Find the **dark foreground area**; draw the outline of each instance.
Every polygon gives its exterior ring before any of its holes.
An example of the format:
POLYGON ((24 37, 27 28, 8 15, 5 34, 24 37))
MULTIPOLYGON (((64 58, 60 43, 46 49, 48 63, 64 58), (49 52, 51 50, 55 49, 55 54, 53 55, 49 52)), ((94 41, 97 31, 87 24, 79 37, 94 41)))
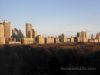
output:
POLYGON ((98 50, 94 52, 87 52, 86 50, 82 49, 78 49, 78 50, 70 48, 66 49, 62 48, 57 48, 51 47, 45 48, 41 47, 33 48, 30 46, 17 46, 13 47, 7 46, 5 46, 0 48, 0 75, 59 75, 69 75, 74 74, 72 75, 83 74, 89 74, 94 75, 98 72, 99 74, 100 68, 100 50, 98 50))

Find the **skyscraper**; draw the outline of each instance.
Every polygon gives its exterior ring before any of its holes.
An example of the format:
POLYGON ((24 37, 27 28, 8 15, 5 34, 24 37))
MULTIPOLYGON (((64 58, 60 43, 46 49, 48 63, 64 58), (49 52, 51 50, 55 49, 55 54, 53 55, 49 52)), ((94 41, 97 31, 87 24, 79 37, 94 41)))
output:
POLYGON ((100 32, 96 34, 96 40, 97 38, 99 43, 100 41, 100 32))
POLYGON ((6 43, 9 42, 9 38, 11 37, 11 23, 8 21, 4 20, 3 24, 4 26, 4 35, 6 43))
POLYGON ((37 31, 36 31, 32 28, 32 24, 28 23, 26 25, 26 37, 29 38, 35 38, 37 35, 37 31))
POLYGON ((11 35, 12 39, 12 40, 16 40, 16 42, 21 41, 22 38, 24 38, 24 36, 22 32, 20 32, 22 31, 17 29, 17 28, 14 28, 12 31, 12 37, 11 35))
POLYGON ((81 42, 88 42, 88 35, 86 31, 82 31, 81 34, 81 42))
POLYGON ((32 24, 28 23, 26 25, 26 37, 31 38, 32 38, 32 24))
POLYGON ((59 41, 63 43, 66 42, 67 42, 67 36, 66 38, 65 34, 61 34, 59 37, 59 41))
POLYGON ((4 27, 2 22, 0 22, 0 37, 4 37, 4 27))
POLYGON ((5 44, 5 40, 4 33, 4 27, 3 22, 0 21, 0 44, 5 44))
POLYGON ((81 31, 83 32, 78 32, 77 35, 77 42, 88 42, 88 33, 85 31, 81 31))
POLYGON ((77 33, 77 37, 80 37, 81 35, 78 31, 77 33))
POLYGON ((91 39, 94 39, 94 35, 92 33, 91 35, 91 39))
POLYGON ((98 39, 100 38, 100 33, 97 33, 96 36, 97 40, 98 39))
POLYGON ((11 36, 11 23, 7 21, 5 21, 3 22, 4 28, 4 34, 5 38, 10 38, 11 36))

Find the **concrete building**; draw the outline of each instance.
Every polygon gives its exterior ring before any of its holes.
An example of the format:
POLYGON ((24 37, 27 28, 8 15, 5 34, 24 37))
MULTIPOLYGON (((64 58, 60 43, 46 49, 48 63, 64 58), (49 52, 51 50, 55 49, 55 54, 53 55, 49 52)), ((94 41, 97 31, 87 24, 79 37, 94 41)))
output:
POLYGON ((48 37, 46 37, 45 40, 45 44, 54 44, 54 37, 50 36, 48 37))
POLYGON ((91 43, 92 42, 93 44, 94 40, 92 39, 87 40, 91 43))
POLYGON ((80 37, 76 37, 77 39, 76 43, 77 42, 81 42, 81 38, 80 37))
POLYGON ((4 43, 2 44, 7 43, 9 42, 9 40, 10 36, 11 38, 11 23, 8 21, 4 20, 1 22, 0 20, 0 39, 1 43, 4 43), (3 40, 3 38, 4 38, 4 39, 3 40))
POLYGON ((71 37, 70 40, 70 42, 74 42, 74 37, 71 37))
POLYGON ((3 22, 4 21, 0 22, 0 45, 5 44, 5 40, 4 33, 4 27, 3 22))
POLYGON ((14 41, 9 41, 9 44, 16 44, 16 42, 14 41))
POLYGON ((91 42, 94 43, 98 43, 99 42, 98 39, 90 39, 88 40, 91 44, 91 42))
POLYGON ((45 44, 45 40, 44 36, 40 35, 39 34, 36 38, 36 42, 39 44, 45 44))
POLYGON ((97 33, 96 36, 97 41, 98 40, 99 43, 100 41, 100 33, 97 33))
POLYGON ((88 42, 88 35, 86 31, 81 31, 83 32, 77 33, 77 42, 88 42))
POLYGON ((28 23, 26 25, 26 37, 29 38, 35 38, 37 35, 37 30, 36 32, 33 28, 32 30, 32 24, 28 23))
POLYGON ((10 38, 11 36, 11 23, 9 21, 5 21, 3 22, 4 28, 4 37, 6 38, 10 38))
POLYGON ((84 42, 88 42, 88 36, 87 32, 83 31, 81 33, 81 41, 84 42))
POLYGON ((9 40, 9 44, 16 44, 16 39, 11 37, 9 40))
POLYGON ((0 37, 0 45, 5 44, 5 37, 0 37))
POLYGON ((5 20, 3 22, 3 26, 2 33, 4 31, 5 32, 1 34, 4 34, 5 40, 6 45, 9 41, 10 36, 11 38, 11 32, 12 34, 11 29, 11 23, 9 21, 5 20), (4 29, 5 30, 3 30, 3 29, 4 29))
POLYGON ((93 34, 91 34, 91 39, 94 39, 95 38, 93 34))
POLYGON ((81 42, 81 33, 79 32, 77 33, 76 42, 81 42))
POLYGON ((26 37, 28 38, 32 38, 32 24, 28 23, 26 23, 26 37))
POLYGON ((35 43, 34 42, 34 39, 32 38, 22 38, 21 43, 22 44, 26 45, 31 44, 35 43))
POLYGON ((24 39, 24 36, 21 30, 19 30, 16 28, 15 27, 12 31, 12 36, 11 37, 13 41, 16 40, 16 42, 20 42, 23 37, 24 39))
POLYGON ((0 22, 0 37, 4 37, 4 26, 2 22, 0 22))
POLYGON ((70 42, 70 38, 67 38, 67 42, 70 42))
POLYGON ((56 37, 55 36, 54 41, 55 44, 60 43, 60 42, 58 37, 56 37))
POLYGON ((69 42, 73 43, 74 41, 74 37, 70 37, 72 38, 67 38, 67 42, 69 42))
POLYGON ((37 30, 36 32, 33 28, 32 30, 32 37, 35 38, 36 38, 37 34, 37 30))
POLYGON ((61 34, 59 37, 60 42, 64 43, 67 42, 67 36, 66 38, 65 34, 61 34))

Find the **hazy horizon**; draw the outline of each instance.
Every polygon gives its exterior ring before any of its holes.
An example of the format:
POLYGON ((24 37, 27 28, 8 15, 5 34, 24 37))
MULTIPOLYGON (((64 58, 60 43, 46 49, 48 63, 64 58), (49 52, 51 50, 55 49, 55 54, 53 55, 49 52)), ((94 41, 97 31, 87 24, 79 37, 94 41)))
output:
POLYGON ((11 22, 13 27, 16 28, 21 29, 24 33, 25 31, 25 24, 27 23, 31 23, 36 30, 39 34, 50 35, 57 35, 63 33, 65 33, 69 35, 76 35, 76 32, 83 31, 88 31, 90 33, 95 33, 100 31, 100 12, 100 1, 98 0, 0 0, 0 7, 1 11, 0 14, 0 18, 5 19, 6 19, 11 22))

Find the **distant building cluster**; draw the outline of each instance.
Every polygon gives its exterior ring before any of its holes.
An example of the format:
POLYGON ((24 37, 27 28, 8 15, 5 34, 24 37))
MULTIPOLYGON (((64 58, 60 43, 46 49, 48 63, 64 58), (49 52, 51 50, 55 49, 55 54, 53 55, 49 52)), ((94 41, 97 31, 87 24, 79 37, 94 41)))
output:
POLYGON ((23 34, 22 31, 17 29, 18 28, 13 28, 12 30, 11 24, 12 23, 6 20, 1 20, 0 23, 0 45, 5 44, 22 44, 26 45, 31 44, 52 44, 63 43, 67 43, 68 41, 68 43, 72 42, 70 43, 79 42, 90 42, 99 43, 100 41, 100 33, 97 33, 95 37, 94 37, 93 33, 90 38, 88 34, 86 31, 78 32, 76 36, 72 37, 71 35, 71 37, 67 37, 65 34, 61 34, 61 35, 55 37, 53 36, 44 37, 43 35, 38 35, 34 28, 33 28, 31 23, 26 23, 26 38, 23 34))

